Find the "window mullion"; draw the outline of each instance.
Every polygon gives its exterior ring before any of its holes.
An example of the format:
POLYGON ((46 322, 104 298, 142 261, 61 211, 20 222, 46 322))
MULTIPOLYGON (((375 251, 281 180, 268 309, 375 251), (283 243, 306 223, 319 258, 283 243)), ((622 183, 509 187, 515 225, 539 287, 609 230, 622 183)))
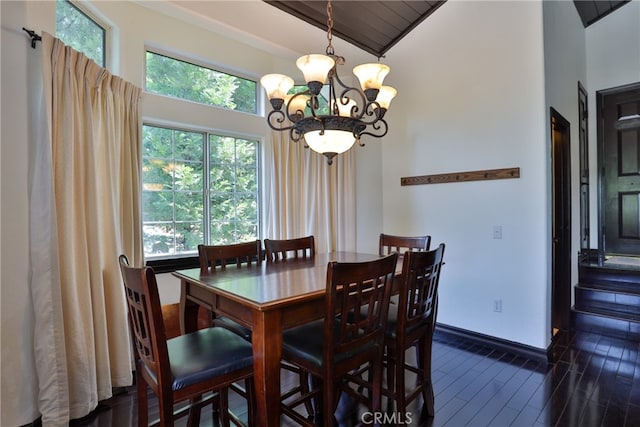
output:
POLYGON ((211 244, 211 226, 210 203, 211 198, 210 189, 210 178, 211 174, 210 155, 210 137, 209 133, 204 133, 203 136, 204 139, 203 144, 203 189, 203 228, 204 226, 203 235, 205 244, 211 244))

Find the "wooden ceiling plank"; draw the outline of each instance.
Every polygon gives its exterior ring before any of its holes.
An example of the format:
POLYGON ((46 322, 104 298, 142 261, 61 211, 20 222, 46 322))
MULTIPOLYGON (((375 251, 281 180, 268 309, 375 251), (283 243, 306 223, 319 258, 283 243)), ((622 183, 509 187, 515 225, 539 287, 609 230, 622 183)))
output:
MULTIPOLYGON (((407 34, 444 4, 446 0, 396 0, 390 1, 354 0, 333 0, 334 35, 377 57, 381 57, 407 34)), ((262 0, 324 31, 327 31, 326 1, 272 0, 262 0)), ((574 4, 585 28, 632 0, 574 0, 574 4)))

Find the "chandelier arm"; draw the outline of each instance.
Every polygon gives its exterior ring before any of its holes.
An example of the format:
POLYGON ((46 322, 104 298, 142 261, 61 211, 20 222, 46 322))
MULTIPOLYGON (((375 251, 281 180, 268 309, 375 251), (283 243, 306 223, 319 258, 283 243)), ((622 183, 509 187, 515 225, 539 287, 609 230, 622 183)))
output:
POLYGON ((365 101, 365 108, 357 119, 359 119, 363 124, 367 126, 374 125, 383 119, 386 110, 379 105, 376 101, 368 102, 365 101), (371 119, 367 121, 366 117, 371 117, 371 119), (375 106, 377 108, 372 108, 375 106))
MULTIPOLYGON (((291 96, 285 105, 286 117, 290 122, 294 123, 304 117, 304 109, 296 108, 292 110, 291 105, 296 103, 297 98, 311 97, 310 92, 311 91, 307 90, 305 91, 296 93, 291 96)), ((309 107, 313 110, 309 103, 310 99, 305 100, 305 105, 309 107)))
POLYGON ((351 108, 350 113, 351 117, 355 119, 361 120, 367 111, 368 105, 366 98, 363 92, 357 88, 353 87, 346 87, 342 92, 340 96, 339 101, 342 105, 347 105, 349 100, 352 99, 355 101, 355 96, 351 98, 347 95, 353 92, 360 98, 360 102, 356 102, 356 104, 351 108), (359 108, 362 104, 363 108, 359 108))
POLYGON ((337 70, 335 66, 330 72, 327 79, 329 96, 328 102, 329 110, 329 115, 339 115, 339 109, 337 105, 338 99, 336 94, 335 77, 337 77, 337 70))
MULTIPOLYGON (((365 129, 374 129, 376 132, 375 133, 367 131, 363 131, 358 134, 358 138, 364 135, 369 135, 378 138, 384 137, 388 131, 388 126, 387 122, 383 119, 379 119, 379 120, 375 122, 365 129)), ((364 146, 364 144, 362 143, 359 145, 364 146)))
POLYGON ((318 111, 320 107, 319 99, 319 95, 311 95, 311 97, 307 102, 307 104, 311 113, 311 116, 315 118, 319 116, 318 111))
POLYGON ((284 112, 280 110, 272 110, 267 117, 267 122, 271 129, 278 131, 283 131, 288 130, 293 128, 293 125, 287 125, 289 126, 282 125, 285 123, 286 117, 284 112))
MULTIPOLYGON (((297 143, 298 142, 302 139, 303 135, 303 134, 299 132, 299 131, 296 127, 292 126, 289 131, 290 140, 297 143)), ((305 146, 306 148, 306 144, 305 142, 305 146)))
MULTIPOLYGON (((343 82, 339 75, 337 71, 337 67, 338 66, 334 67, 334 71, 333 76, 338 83, 339 83, 341 87, 346 88, 352 87, 343 82)), ((335 57, 338 59, 335 59, 336 63, 337 65, 339 60, 340 61, 341 65, 345 62, 344 57, 335 57)))

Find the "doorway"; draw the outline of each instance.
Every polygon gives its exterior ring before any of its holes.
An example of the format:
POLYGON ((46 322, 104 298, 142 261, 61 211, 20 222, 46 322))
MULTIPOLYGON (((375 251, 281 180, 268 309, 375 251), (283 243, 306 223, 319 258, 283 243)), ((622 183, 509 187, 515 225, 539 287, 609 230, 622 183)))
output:
POLYGON ((552 176, 552 332, 554 337, 558 331, 570 331, 571 307, 571 188, 570 123, 552 107, 550 111, 551 131, 552 176))
POLYGON ((600 91, 596 93, 598 120, 598 144, 599 152, 598 161, 601 181, 600 186, 601 192, 599 214, 600 225, 599 244, 600 256, 605 259, 613 255, 623 256, 640 257, 640 83, 600 91))

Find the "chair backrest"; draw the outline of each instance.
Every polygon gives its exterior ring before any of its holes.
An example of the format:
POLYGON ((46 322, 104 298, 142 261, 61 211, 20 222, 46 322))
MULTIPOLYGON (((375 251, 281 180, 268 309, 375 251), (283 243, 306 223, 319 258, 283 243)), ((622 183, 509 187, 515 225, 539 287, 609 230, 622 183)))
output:
POLYGON ((199 261, 201 272, 206 273, 215 272, 217 267, 224 270, 228 264, 235 264, 239 269, 243 263, 250 267, 254 263, 259 264, 262 260, 260 239, 249 242, 225 245, 198 245, 199 261))
MULTIPOLYGON (((168 384, 170 388, 171 378, 165 329, 162 317, 162 311, 155 274, 151 267, 130 267, 126 255, 120 255, 119 259, 120 269, 124 285, 127 304, 130 329, 133 336, 133 341, 136 351, 136 358, 139 364, 143 364, 145 368, 157 378, 158 385, 168 384)), ((136 368, 142 369, 143 365, 136 368)))
POLYGON ((436 249, 424 252, 406 251, 403 258, 402 278, 398 303, 397 332, 399 336, 416 331, 420 325, 425 324, 434 325, 437 308, 437 293, 444 252, 446 244, 442 243, 436 249))
POLYGON ((313 257, 315 254, 315 244, 314 235, 305 237, 281 240, 265 239, 264 242, 266 257, 267 262, 273 262, 284 261, 290 257, 297 258, 302 258, 313 257))
POLYGON ((383 256, 395 251, 401 254, 406 250, 413 251, 427 251, 430 247, 431 236, 427 235, 423 236, 398 236, 380 233, 379 242, 379 255, 383 256))
POLYGON ((381 347, 386 326, 389 302, 395 274, 398 254, 393 253, 387 256, 368 262, 344 263, 334 261, 328 264, 327 279, 327 296, 323 337, 325 345, 324 353, 325 365, 329 364, 331 358, 339 359, 343 355, 373 345, 381 347))

